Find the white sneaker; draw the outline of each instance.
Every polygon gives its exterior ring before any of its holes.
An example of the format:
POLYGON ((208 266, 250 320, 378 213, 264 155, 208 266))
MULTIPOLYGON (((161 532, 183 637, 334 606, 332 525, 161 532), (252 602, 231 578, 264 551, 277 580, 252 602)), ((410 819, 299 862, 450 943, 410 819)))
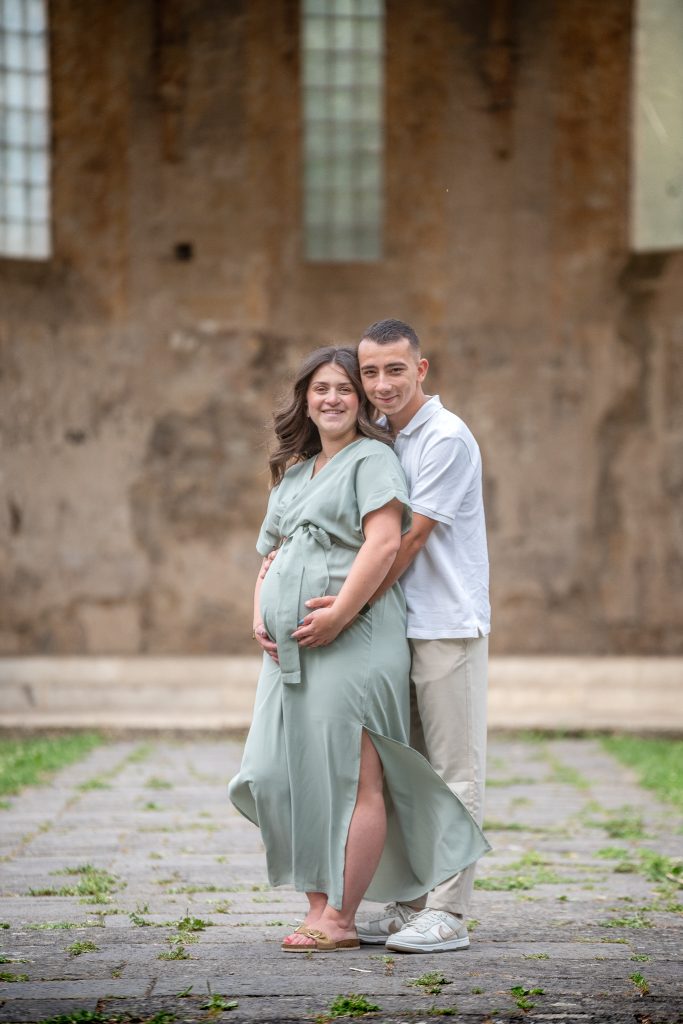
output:
POLYGON ((466 924, 462 920, 444 911, 425 909, 417 914, 397 933, 391 936, 386 942, 386 948, 395 951, 421 953, 434 953, 468 948, 470 943, 466 924))
POLYGON ((415 911, 410 908, 399 903, 389 903, 378 916, 362 921, 356 921, 356 929, 360 943, 384 945, 388 937, 396 933, 415 916, 415 911))

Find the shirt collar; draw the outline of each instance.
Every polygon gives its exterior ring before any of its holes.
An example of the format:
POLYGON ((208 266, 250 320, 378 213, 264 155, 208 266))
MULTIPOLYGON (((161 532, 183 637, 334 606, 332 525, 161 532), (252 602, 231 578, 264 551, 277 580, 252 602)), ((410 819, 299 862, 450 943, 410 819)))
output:
POLYGON ((427 402, 422 405, 406 426, 398 432, 397 437, 410 435, 425 423, 443 407, 439 395, 433 395, 427 402))

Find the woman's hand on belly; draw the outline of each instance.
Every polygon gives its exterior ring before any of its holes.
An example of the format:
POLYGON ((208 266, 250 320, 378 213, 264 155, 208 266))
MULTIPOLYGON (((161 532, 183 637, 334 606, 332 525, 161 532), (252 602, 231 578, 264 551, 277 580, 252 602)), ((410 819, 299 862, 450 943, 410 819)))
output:
POLYGON ((262 623, 254 628, 254 638, 265 652, 279 665, 277 645, 269 636, 263 624, 262 623))
POLYGON ((318 608, 306 615, 292 636, 303 647, 317 647, 326 646, 333 642, 342 630, 345 624, 341 622, 335 611, 334 605, 336 598, 331 595, 316 600, 316 603, 320 601, 329 601, 329 607, 318 608))

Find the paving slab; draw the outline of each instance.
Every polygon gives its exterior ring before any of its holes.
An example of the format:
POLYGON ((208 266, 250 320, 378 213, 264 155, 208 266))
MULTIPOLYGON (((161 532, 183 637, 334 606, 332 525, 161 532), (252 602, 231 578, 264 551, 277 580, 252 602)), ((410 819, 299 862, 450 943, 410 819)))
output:
POLYGON ((288 887, 273 889, 268 885, 260 833, 227 804, 225 785, 240 763, 241 742, 225 737, 130 739, 105 744, 43 786, 28 789, 0 812, 0 951, 0 1022, 37 1022, 82 1011, 131 1020, 271 1022, 322 1021, 336 996, 358 996, 379 1007, 366 1020, 428 1024, 439 1016, 469 1024, 529 1021, 674 1024, 683 1020, 682 928, 679 888, 652 876, 654 856, 683 857, 683 820, 637 784, 634 774, 607 755, 598 739, 553 739, 494 734, 490 742, 487 816, 493 851, 481 861, 471 915, 471 948, 457 953, 421 956, 390 954, 380 946, 331 955, 294 956, 280 951, 281 937, 304 917, 305 899, 288 887), (111 888, 99 900, 62 893, 85 876, 73 872, 87 864, 108 873, 111 888), (211 993, 238 1005, 221 1013, 208 1008, 211 993), (415 983, 432 971, 443 979, 431 993, 415 983), (188 933, 177 925, 184 917, 201 918, 199 931, 188 933))

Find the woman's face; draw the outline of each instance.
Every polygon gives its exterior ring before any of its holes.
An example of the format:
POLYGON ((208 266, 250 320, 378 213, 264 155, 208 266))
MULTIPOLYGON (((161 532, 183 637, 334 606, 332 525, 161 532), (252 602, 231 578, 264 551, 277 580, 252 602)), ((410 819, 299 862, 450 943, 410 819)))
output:
POLYGON ((357 418, 359 407, 359 400, 352 383, 344 369, 337 364, 329 363, 321 366, 316 370, 310 380, 306 395, 308 412, 311 419, 318 429, 322 440, 336 441, 355 438, 357 431, 357 418))

